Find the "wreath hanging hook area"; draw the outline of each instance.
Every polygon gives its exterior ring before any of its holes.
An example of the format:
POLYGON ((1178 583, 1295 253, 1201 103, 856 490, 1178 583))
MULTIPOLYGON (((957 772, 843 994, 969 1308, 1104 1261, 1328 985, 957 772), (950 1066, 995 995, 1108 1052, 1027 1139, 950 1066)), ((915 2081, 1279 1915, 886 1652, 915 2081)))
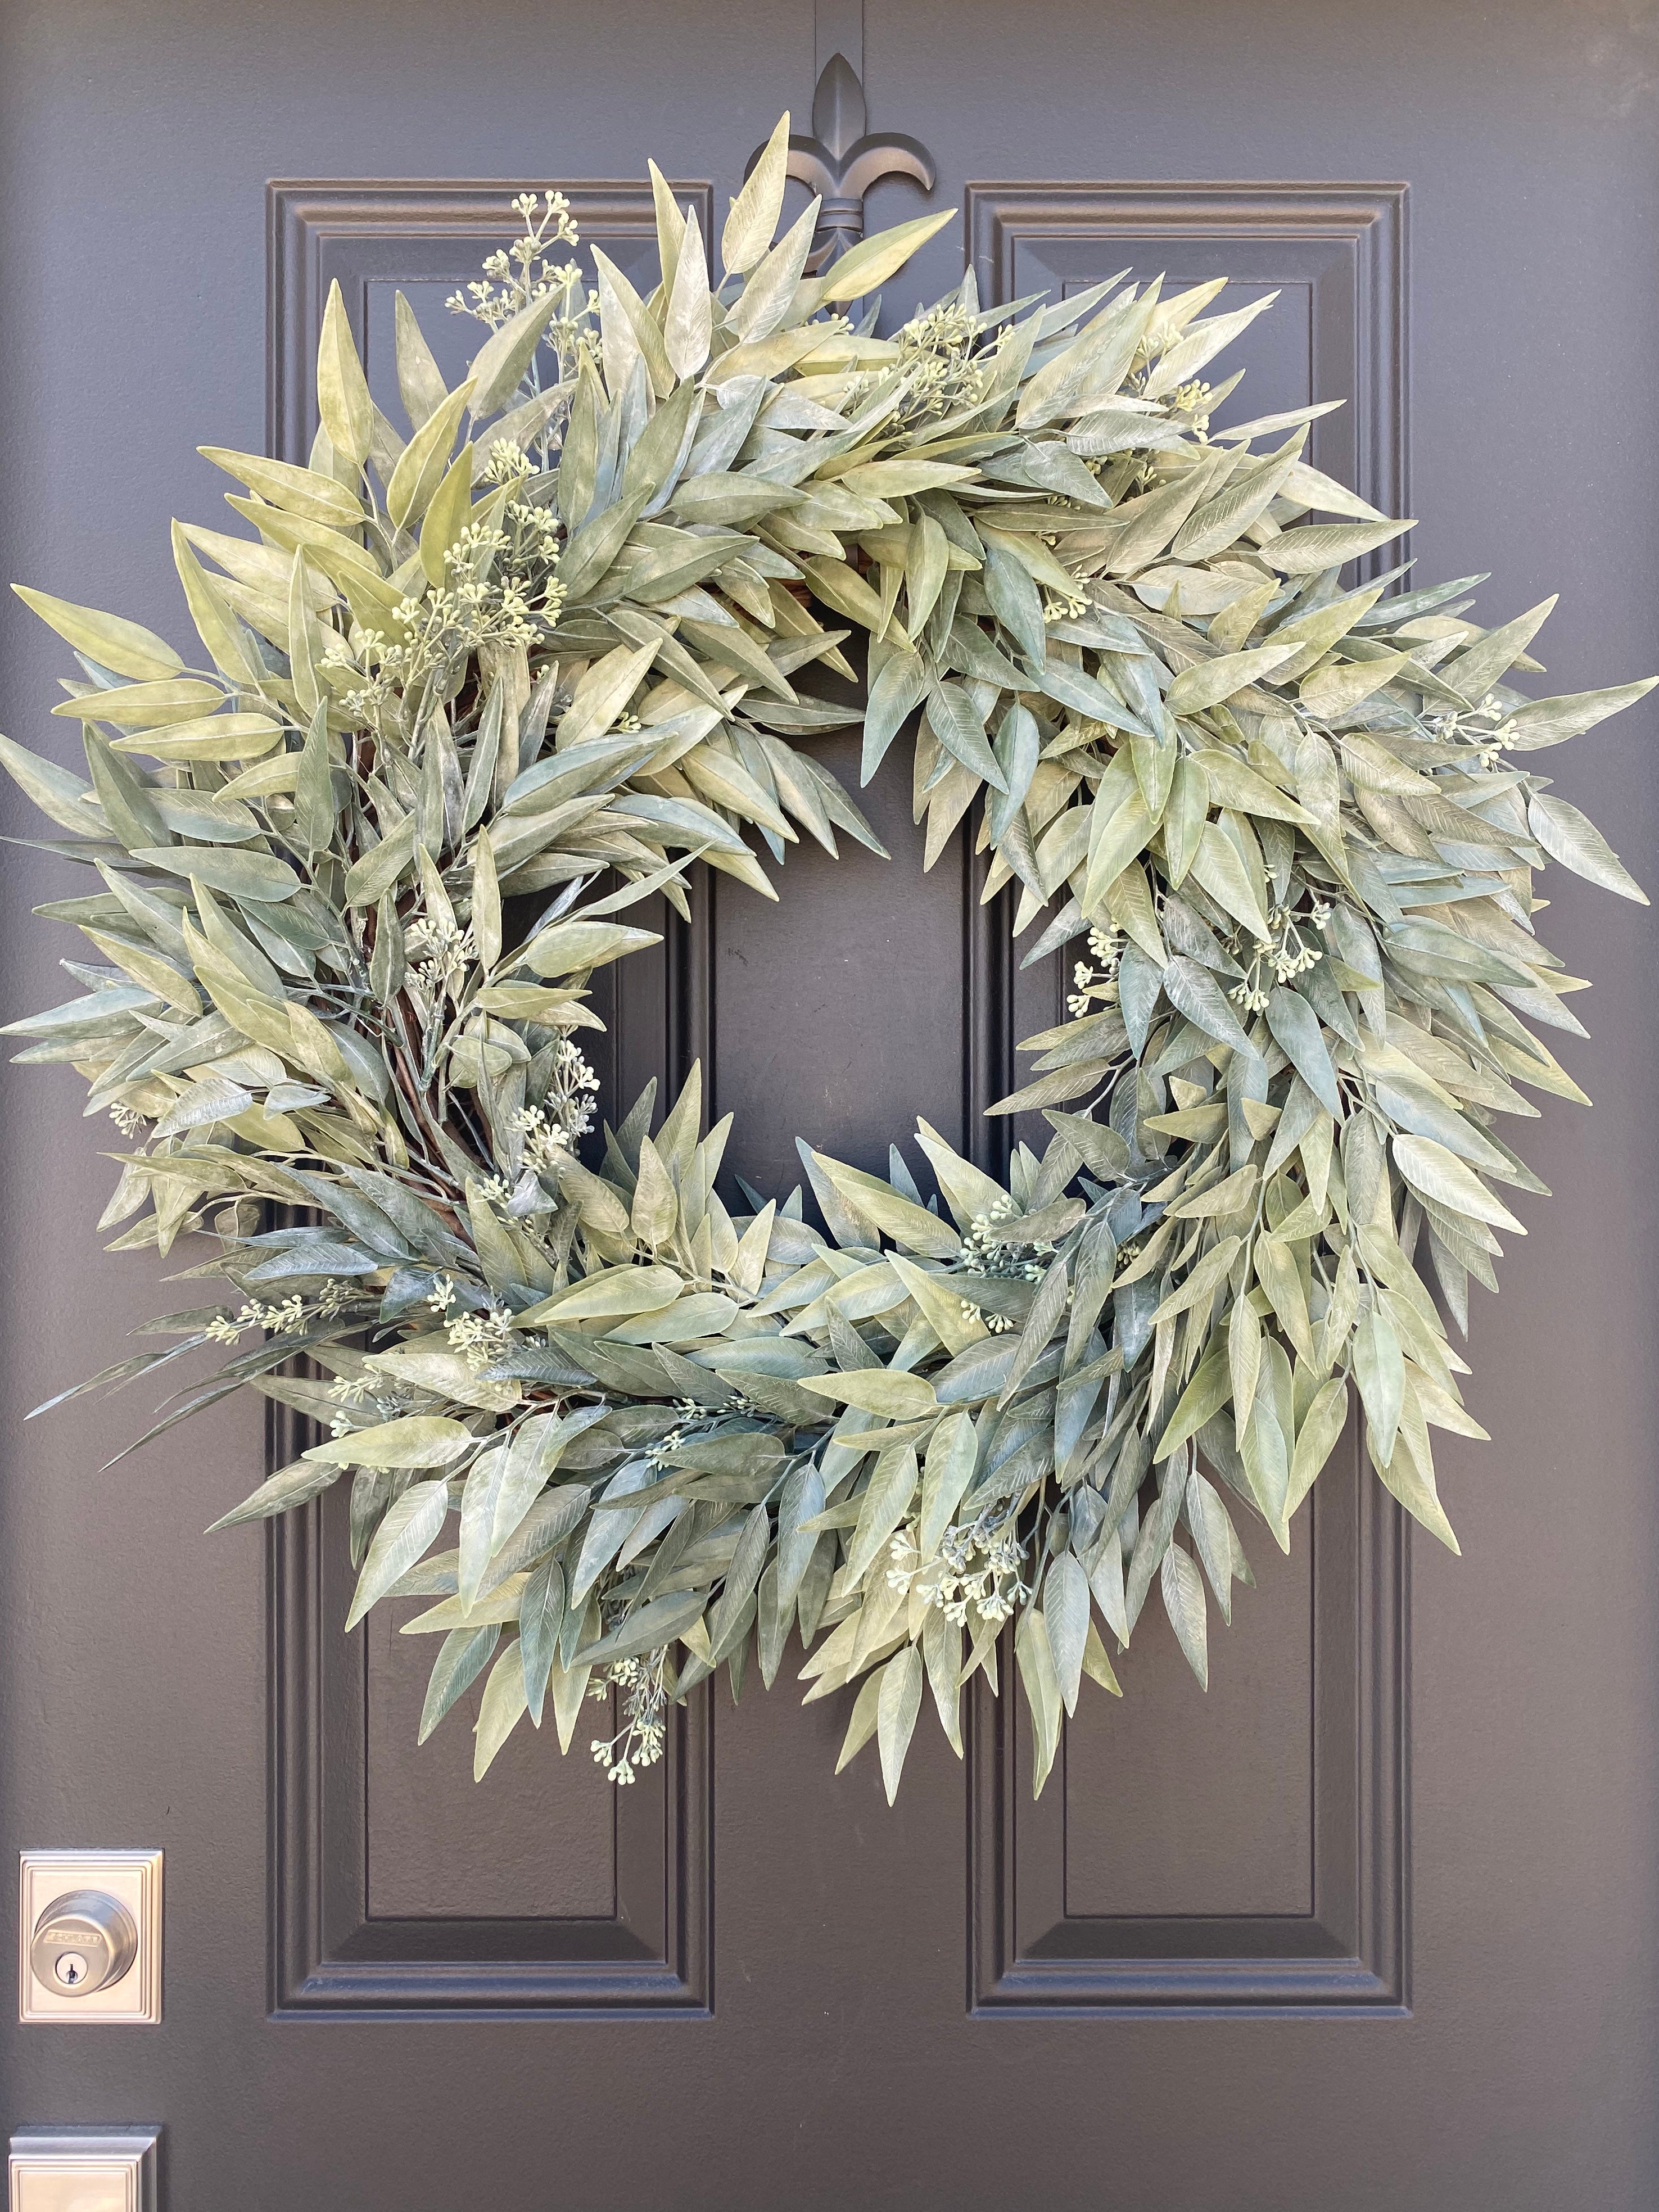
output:
POLYGON ((620 1698, 619 1726, 590 1747, 619 1783, 659 1753, 666 1705, 720 1668, 772 1681, 798 1629, 812 1698, 856 1685, 842 1761, 874 1737, 890 1796, 926 1693, 959 1753, 961 1692, 1011 1622, 1042 1784, 1085 1673, 1108 1687, 1153 1584, 1200 1680, 1255 1521, 1280 1545, 1358 1399, 1371 1465, 1416 1519, 1455 1548, 1436 1488, 1430 1427, 1475 1435, 1449 1330, 1516 1221, 1500 1189, 1542 1189, 1498 1131, 1531 1089, 1583 1101, 1538 1030, 1577 1031, 1559 963, 1534 934, 1533 874, 1549 858, 1629 898, 1643 896, 1595 829, 1527 761, 1641 697, 1650 682, 1538 700, 1513 685, 1548 604, 1489 629, 1468 619, 1474 580, 1385 594, 1406 568, 1348 588, 1344 568, 1405 532, 1307 460, 1311 407, 1221 429, 1208 364, 1269 301, 1206 317, 1220 281, 1172 296, 1115 279, 1073 299, 983 307, 972 280, 883 338, 869 301, 949 215, 904 223, 810 274, 817 205, 775 240, 790 150, 786 116, 728 214, 715 286, 702 237, 654 168, 661 281, 646 297, 600 252, 589 285, 558 193, 520 198, 521 234, 454 303, 489 335, 453 391, 399 299, 400 434, 372 398, 335 289, 324 319, 309 466, 207 447, 251 535, 173 526, 199 667, 142 626, 35 590, 22 594, 76 652, 57 714, 82 724, 87 775, 0 738, 0 757, 99 887, 41 908, 89 940, 77 998, 12 1025, 27 1060, 71 1064, 122 1132, 112 1249, 199 1245, 215 1301, 149 1325, 171 1340, 94 1378, 121 1383, 217 1341, 231 1357, 165 1412, 150 1438, 242 1383, 313 1415, 329 1432, 216 1525, 290 1510, 349 1477, 355 1602, 420 1600, 404 1630, 439 1636, 422 1735, 479 1680, 477 1772, 526 1713, 570 1744, 586 1692, 620 1698), (819 1229, 720 1176, 729 1120, 704 1133, 697 1075, 655 1127, 653 1093, 594 1143, 589 979, 654 937, 623 917, 658 891, 684 915, 694 859, 776 896, 756 849, 874 835, 811 749, 817 732, 861 721, 865 781, 915 715, 915 799, 931 857, 967 821, 1036 956, 1069 947, 1067 1018, 1036 1039, 1034 1079, 995 1110, 1041 1112, 1053 1133, 997 1184, 923 1124, 886 1181, 803 1148, 819 1229), (810 689, 856 631, 867 638, 867 702, 843 710, 810 689))

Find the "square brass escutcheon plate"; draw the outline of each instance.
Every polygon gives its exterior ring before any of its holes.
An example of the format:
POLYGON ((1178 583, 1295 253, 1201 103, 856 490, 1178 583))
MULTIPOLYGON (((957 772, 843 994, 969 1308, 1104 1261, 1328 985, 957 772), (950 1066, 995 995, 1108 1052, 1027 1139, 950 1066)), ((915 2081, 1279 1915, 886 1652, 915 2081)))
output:
POLYGON ((9 2212, 157 2212, 157 2129, 27 2128, 12 2135, 9 2162, 9 2212))
POLYGON ((161 2020, 162 1855, 160 1851, 46 1850, 22 1851, 20 1861, 18 1984, 20 2020, 27 2024, 156 2024, 161 2020), (53 1988, 36 1972, 31 1960, 32 1936, 41 1916, 58 1899, 75 1892, 100 1892, 119 1901, 136 1927, 138 1944, 131 1966, 109 1986, 82 1996, 53 1988))

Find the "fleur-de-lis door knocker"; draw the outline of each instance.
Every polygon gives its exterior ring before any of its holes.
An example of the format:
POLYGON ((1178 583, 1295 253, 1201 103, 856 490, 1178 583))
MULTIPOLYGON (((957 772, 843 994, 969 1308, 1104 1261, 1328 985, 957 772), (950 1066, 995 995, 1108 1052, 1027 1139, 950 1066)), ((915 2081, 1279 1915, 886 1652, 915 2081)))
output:
MULTIPOLYGON (((813 250, 805 265, 815 275, 863 237, 865 198, 877 182, 892 176, 909 177, 926 191, 933 190, 936 173, 932 157, 917 140, 903 134, 879 137, 868 133, 866 100, 860 80, 845 57, 837 52, 823 70, 816 86, 812 112, 813 136, 791 134, 786 171, 823 199, 813 250)), ((744 170, 747 177, 764 149, 758 147, 744 170)))

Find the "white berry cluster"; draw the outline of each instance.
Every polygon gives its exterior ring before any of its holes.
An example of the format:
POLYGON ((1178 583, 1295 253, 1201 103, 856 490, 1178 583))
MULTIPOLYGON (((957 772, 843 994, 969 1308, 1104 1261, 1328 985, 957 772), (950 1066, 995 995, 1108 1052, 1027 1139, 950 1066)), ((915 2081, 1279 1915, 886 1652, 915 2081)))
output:
POLYGON ((659 1651, 647 1657, 634 1657, 613 1662, 590 1680, 587 1695, 600 1702, 615 1692, 621 1699, 623 1725, 611 1739, 591 1739, 589 1748, 611 1783, 623 1786, 635 1782, 638 1771, 655 1764, 661 1758, 665 1741, 666 1695, 663 1673, 665 1655, 659 1651))

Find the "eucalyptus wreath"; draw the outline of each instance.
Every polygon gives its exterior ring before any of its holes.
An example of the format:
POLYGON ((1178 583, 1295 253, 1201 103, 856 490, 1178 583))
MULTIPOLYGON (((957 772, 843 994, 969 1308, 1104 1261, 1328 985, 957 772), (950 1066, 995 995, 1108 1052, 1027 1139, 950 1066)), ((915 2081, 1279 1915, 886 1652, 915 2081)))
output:
POLYGON ((216 1526, 291 1510, 350 1474, 351 1626, 384 1600, 424 1600, 404 1632, 437 1637, 422 1738, 483 1673, 475 1768, 550 1701, 567 1749, 588 1695, 613 1716, 589 1748, 619 1784, 660 1754, 668 1705, 720 1667, 772 1682, 798 1628, 811 1700, 857 1683, 842 1762, 874 1736, 890 1797, 926 1689, 959 1753, 961 1693, 1012 1622, 1041 1788, 1085 1674, 1106 1687, 1154 1583, 1199 1680, 1207 1680, 1206 1609, 1251 1579, 1236 1522, 1260 1521, 1279 1547, 1358 1398, 1370 1460, 1389 1492, 1447 1545, 1429 1430, 1483 1436, 1459 1395, 1469 1279, 1492 1287, 1507 1188, 1543 1190, 1497 1129, 1535 1091, 1583 1100, 1536 1030, 1583 1034, 1564 1000, 1577 985, 1534 935, 1533 875, 1549 858, 1629 898, 1644 896, 1594 827, 1517 757, 1585 732, 1650 684, 1535 700, 1510 687, 1550 603, 1488 630, 1468 619, 1473 579, 1389 594, 1404 566, 1350 588, 1343 570, 1406 532, 1304 458, 1313 407, 1217 430, 1206 368, 1272 297, 1206 318, 1220 280, 1170 297, 1115 278, 1074 298, 982 306, 972 280, 881 338, 872 300, 947 215, 901 225, 808 276, 817 203, 780 240, 787 117, 726 221, 717 287, 698 230, 653 167, 661 280, 647 298, 600 252, 589 284, 558 192, 515 201, 523 233, 453 305, 488 334, 453 390, 399 297, 396 356, 406 441, 374 402, 335 289, 321 327, 318 435, 307 467, 208 446, 251 536, 175 523, 172 549, 204 665, 130 621, 25 590, 79 662, 54 713, 82 723, 88 779, 2 739, 5 765, 102 888, 38 908, 90 940, 79 997, 19 1023, 24 1061, 71 1064, 124 1136, 111 1250, 189 1249, 214 1302, 148 1324, 165 1340, 79 1388, 145 1377, 206 1345, 231 1356, 172 1401, 149 1437, 246 1384, 327 1431, 216 1526), (590 978, 655 937, 622 916, 658 892, 684 915, 694 860, 775 896, 756 848, 878 840, 811 749, 817 732, 861 720, 866 782, 916 710, 915 802, 930 866, 975 805, 988 899, 1012 885, 1030 959, 1074 948, 1066 1020, 1027 1042, 1035 1078, 995 1112, 1041 1111, 1053 1135, 995 1182, 923 1122, 884 1180, 801 1146, 817 1215, 719 1181, 730 1118, 704 1133, 697 1073, 659 1121, 652 1089, 595 1144, 590 978), (803 686, 858 633, 868 643, 866 704, 845 709, 803 686))

